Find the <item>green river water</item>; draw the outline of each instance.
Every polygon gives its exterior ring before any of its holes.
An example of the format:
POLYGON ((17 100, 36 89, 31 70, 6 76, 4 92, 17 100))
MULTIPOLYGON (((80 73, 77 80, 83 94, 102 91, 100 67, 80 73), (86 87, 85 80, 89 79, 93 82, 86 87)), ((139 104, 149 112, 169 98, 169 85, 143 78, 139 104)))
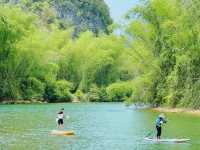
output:
POLYGON ((189 138, 192 140, 187 143, 157 143, 144 141, 144 137, 149 133, 153 133, 155 126, 155 120, 158 113, 147 110, 138 110, 126 107, 121 103, 96 103, 90 104, 55 104, 21 105, 0 105, 0 150, 200 150, 200 117, 186 114, 174 114, 170 113, 166 115, 168 119, 168 123, 163 128, 163 138, 189 138), (51 130, 56 129, 56 114, 61 107, 65 107, 65 114, 70 116, 70 118, 65 120, 66 130, 74 130, 77 135, 69 137, 59 136, 53 136, 49 134, 51 130))

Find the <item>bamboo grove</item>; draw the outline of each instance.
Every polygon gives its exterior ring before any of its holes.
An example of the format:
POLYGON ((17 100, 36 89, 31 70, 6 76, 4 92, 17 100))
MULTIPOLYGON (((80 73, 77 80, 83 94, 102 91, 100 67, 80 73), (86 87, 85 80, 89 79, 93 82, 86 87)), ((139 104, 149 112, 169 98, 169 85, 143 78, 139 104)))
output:
POLYGON ((128 12, 126 16, 127 25, 120 26, 118 30, 122 31, 120 35, 113 32, 115 26, 108 26, 110 32, 95 34, 89 31, 81 32, 77 37, 73 37, 73 28, 61 29, 56 22, 50 24, 33 12, 28 12, 17 6, 1 4, 0 9, 0 56, 1 60, 0 67, 0 97, 1 101, 8 100, 34 100, 52 102, 69 102, 75 100, 97 102, 111 101, 118 102, 125 101, 128 103, 143 103, 155 106, 165 105, 173 107, 189 107, 197 109, 200 107, 200 19, 200 2, 197 0, 142 0, 128 12))

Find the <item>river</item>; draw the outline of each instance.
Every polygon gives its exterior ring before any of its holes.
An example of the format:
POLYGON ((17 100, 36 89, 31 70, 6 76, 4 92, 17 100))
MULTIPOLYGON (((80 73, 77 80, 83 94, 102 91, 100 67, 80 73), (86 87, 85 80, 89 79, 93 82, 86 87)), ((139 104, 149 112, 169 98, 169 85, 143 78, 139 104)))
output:
POLYGON ((144 137, 148 134, 154 136, 155 120, 159 112, 153 112, 150 110, 138 110, 126 107, 121 103, 96 103, 76 104, 72 104, 45 104, 23 105, 0 105, 0 150, 198 150, 200 146, 200 117, 187 114, 175 114, 171 113, 167 114, 168 122, 163 128, 163 138, 189 138, 192 140, 187 143, 157 143, 144 141, 144 137), (64 106, 66 115, 70 116, 70 118, 65 120, 66 130, 74 130, 77 135, 69 137, 59 136, 53 136, 49 134, 51 130, 56 129, 56 122, 55 120, 57 111, 64 106))

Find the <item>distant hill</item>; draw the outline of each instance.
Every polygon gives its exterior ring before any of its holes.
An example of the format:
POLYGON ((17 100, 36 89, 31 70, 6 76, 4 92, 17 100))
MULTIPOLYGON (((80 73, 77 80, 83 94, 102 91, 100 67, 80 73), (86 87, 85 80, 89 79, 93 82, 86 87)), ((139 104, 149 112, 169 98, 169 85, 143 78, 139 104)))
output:
POLYGON ((42 20, 48 24, 55 23, 57 23, 59 27, 65 29, 73 26, 74 28, 74 35, 79 35, 77 34, 83 31, 89 30, 96 34, 100 32, 102 32, 109 33, 108 26, 112 24, 112 20, 110 16, 108 7, 105 3, 104 0, 0 0, 0 3, 7 3, 15 5, 18 5, 24 9, 29 10, 27 11, 32 11, 40 16, 42 20))

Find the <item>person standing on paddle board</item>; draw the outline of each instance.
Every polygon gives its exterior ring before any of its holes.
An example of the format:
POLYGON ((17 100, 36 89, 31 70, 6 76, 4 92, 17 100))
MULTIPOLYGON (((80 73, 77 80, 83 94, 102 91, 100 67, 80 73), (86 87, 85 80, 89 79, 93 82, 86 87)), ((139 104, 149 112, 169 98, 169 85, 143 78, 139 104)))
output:
POLYGON ((163 123, 167 123, 167 120, 166 122, 164 114, 160 114, 156 120, 156 125, 157 135, 157 139, 160 139, 162 131, 162 127, 161 127, 163 123))
POLYGON ((58 112, 57 116, 57 120, 56 118, 58 125, 58 127, 64 129, 64 108, 63 108, 58 112))

